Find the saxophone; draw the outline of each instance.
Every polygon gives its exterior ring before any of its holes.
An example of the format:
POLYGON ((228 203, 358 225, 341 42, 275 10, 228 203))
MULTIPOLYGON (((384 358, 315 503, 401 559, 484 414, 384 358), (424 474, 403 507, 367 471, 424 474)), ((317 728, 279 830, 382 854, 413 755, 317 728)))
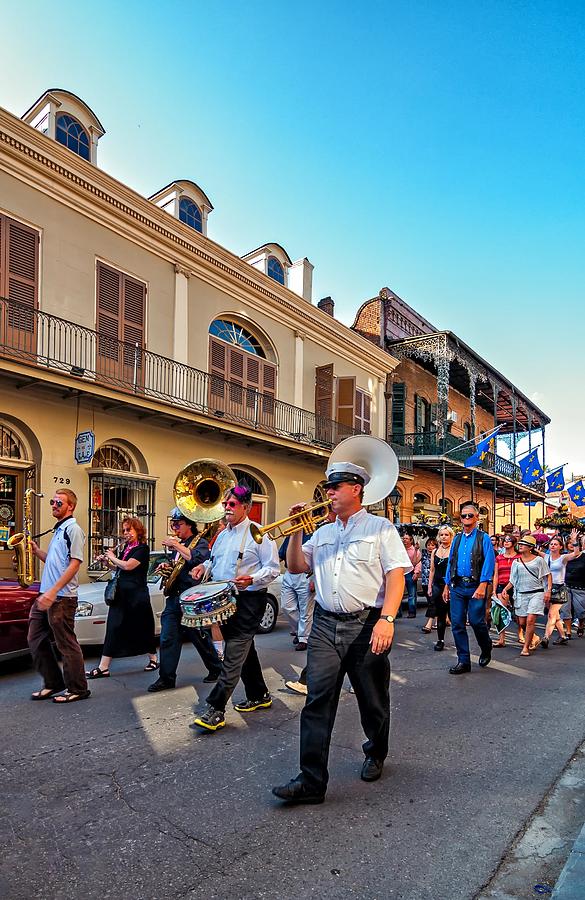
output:
POLYGON ((7 540, 7 547, 15 550, 17 570, 17 578, 23 589, 28 587, 34 582, 34 557, 32 547, 32 496, 43 497, 42 493, 37 492, 31 488, 27 488, 24 493, 23 532, 16 533, 7 540))

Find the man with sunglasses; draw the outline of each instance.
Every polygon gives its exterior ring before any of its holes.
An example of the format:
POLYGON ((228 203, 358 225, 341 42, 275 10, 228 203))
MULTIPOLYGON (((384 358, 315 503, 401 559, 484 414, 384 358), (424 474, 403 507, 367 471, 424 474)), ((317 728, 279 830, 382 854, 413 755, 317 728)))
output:
POLYGON ((246 700, 233 705, 238 712, 246 713, 270 707, 272 703, 262 672, 254 641, 266 607, 267 586, 278 576, 280 569, 276 544, 265 535, 259 546, 251 535, 249 513, 252 501, 251 489, 245 485, 237 485, 227 492, 224 501, 226 528, 216 537, 210 561, 192 570, 193 577, 200 579, 208 569, 213 581, 233 581, 238 589, 237 610, 221 628, 225 642, 224 657, 219 679, 207 698, 207 709, 195 718, 194 725, 212 733, 225 726, 225 708, 240 678, 244 684, 246 700))
MULTIPOLYGON (((361 776, 363 781, 372 782, 380 778, 388 751, 390 719, 389 697, 390 665, 388 657, 394 636, 394 623, 404 591, 405 573, 412 570, 411 561, 395 528, 387 519, 369 514, 362 504, 364 487, 370 482, 370 474, 362 467, 347 461, 329 465, 325 488, 336 517, 334 523, 322 525, 304 545, 300 533, 291 534, 286 563, 292 573, 314 571, 316 602, 312 628, 308 643, 307 678, 307 701, 301 715, 300 774, 288 783, 274 787, 272 793, 288 804, 323 802, 327 788, 329 748, 344 675, 348 673, 355 693, 366 738, 361 776)), ((290 510, 291 515, 303 508, 298 504, 290 510)))
POLYGON ((181 625, 182 613, 179 597, 181 593, 196 584, 189 571, 193 566, 197 566, 209 558, 209 547, 206 538, 197 538, 197 525, 183 515, 176 506, 170 513, 170 526, 175 535, 162 541, 163 546, 174 552, 173 562, 183 559, 186 563, 176 578, 169 593, 161 619, 159 678, 148 687, 148 692, 158 692, 175 688, 177 670, 182 648, 183 637, 187 635, 195 647, 208 671, 203 681, 207 683, 216 682, 221 669, 221 663, 208 629, 185 628, 181 625))
POLYGON ((34 555, 44 563, 39 595, 31 609, 29 621, 28 642, 35 667, 43 679, 43 687, 31 695, 31 699, 37 701, 52 698, 55 703, 67 703, 87 699, 91 693, 88 689, 82 652, 76 637, 74 627, 78 588, 78 574, 84 555, 85 535, 73 516, 77 501, 75 493, 67 488, 56 492, 50 503, 53 517, 56 521, 48 550, 43 552, 33 540, 32 547, 34 555), (53 648, 53 639, 62 659, 62 672, 53 648))
POLYGON ((495 553, 488 534, 478 529, 479 507, 474 501, 468 501, 460 507, 462 531, 456 535, 451 547, 445 581, 444 600, 450 600, 451 628, 457 651, 458 663, 449 669, 449 673, 455 675, 471 672, 471 662, 466 622, 470 623, 481 651, 479 662, 480 667, 486 667, 491 660, 492 644, 486 620, 486 606, 495 568, 495 553))

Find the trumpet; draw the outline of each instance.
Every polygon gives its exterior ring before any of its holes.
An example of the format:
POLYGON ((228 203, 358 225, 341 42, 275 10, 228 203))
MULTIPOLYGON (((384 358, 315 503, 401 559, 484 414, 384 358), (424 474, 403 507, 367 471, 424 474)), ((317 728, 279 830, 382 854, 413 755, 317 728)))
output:
POLYGON ((274 541, 302 530, 308 534, 313 534, 319 525, 327 519, 331 506, 331 500, 327 499, 306 507, 298 512, 263 527, 251 522, 250 532, 255 542, 261 545, 264 535, 274 541))

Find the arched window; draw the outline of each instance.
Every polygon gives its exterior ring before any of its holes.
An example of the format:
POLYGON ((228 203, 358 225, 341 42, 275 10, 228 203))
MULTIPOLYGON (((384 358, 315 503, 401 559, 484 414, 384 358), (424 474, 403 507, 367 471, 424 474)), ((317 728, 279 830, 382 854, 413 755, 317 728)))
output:
POLYGON ((248 352, 265 358, 265 354, 258 340, 248 331, 242 326, 236 323, 225 320, 217 319, 212 322, 209 329, 209 333, 231 345, 236 346, 248 352))
POLYGON ((231 467, 239 483, 244 483, 248 485, 252 492, 252 506, 248 517, 253 521, 263 525, 266 518, 265 514, 268 497, 267 489, 258 478, 246 471, 235 467, 231 467))
POLYGON ((280 262, 274 257, 268 257, 267 274, 276 281, 283 285, 285 284, 284 270, 280 262))
POLYGON ((467 441, 471 440, 472 436, 471 430, 471 426, 469 422, 465 422, 464 425, 464 440, 467 441))
POLYGON ((133 472, 135 468, 129 454, 121 448, 112 444, 107 444, 98 449, 94 455, 92 463, 92 467, 97 468, 104 468, 117 471, 133 472))
POLYGON ((25 458, 24 449, 22 443, 14 432, 4 424, 0 423, 0 457, 11 459, 21 459, 25 458))
POLYGON ((203 231, 201 211, 195 202, 188 198, 184 197, 180 199, 179 206, 179 218, 180 220, 200 233, 203 231))
POLYGON ((430 498, 427 494, 423 493, 415 493, 413 499, 413 503, 418 504, 424 504, 430 502, 430 498))
POLYGON ((88 161, 90 161, 90 143, 88 134, 82 126, 72 117, 66 114, 62 114, 57 117, 56 124, 56 140, 88 161))

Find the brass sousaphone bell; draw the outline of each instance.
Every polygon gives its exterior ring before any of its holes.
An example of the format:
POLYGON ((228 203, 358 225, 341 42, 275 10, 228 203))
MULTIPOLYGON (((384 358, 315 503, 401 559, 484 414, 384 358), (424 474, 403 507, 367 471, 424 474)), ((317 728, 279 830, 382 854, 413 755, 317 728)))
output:
MULTIPOLYGON (((327 463, 350 462, 365 469, 371 477, 364 489, 363 505, 368 506, 379 502, 387 497, 392 491, 398 479, 399 467, 397 456, 388 443, 381 439, 367 435, 356 435, 343 440, 333 451, 327 463)), ((314 533, 319 524, 327 519, 332 502, 326 498, 322 488, 319 484, 316 489, 316 502, 297 513, 262 527, 252 523, 250 528, 252 536, 257 543, 261 543, 265 535, 274 540, 302 530, 309 534, 314 533)))
POLYGON ((203 458, 186 465, 177 475, 174 484, 173 492, 175 504, 186 518, 196 523, 209 525, 222 519, 225 513, 222 501, 226 492, 237 484, 237 479, 232 469, 217 459, 203 458))

